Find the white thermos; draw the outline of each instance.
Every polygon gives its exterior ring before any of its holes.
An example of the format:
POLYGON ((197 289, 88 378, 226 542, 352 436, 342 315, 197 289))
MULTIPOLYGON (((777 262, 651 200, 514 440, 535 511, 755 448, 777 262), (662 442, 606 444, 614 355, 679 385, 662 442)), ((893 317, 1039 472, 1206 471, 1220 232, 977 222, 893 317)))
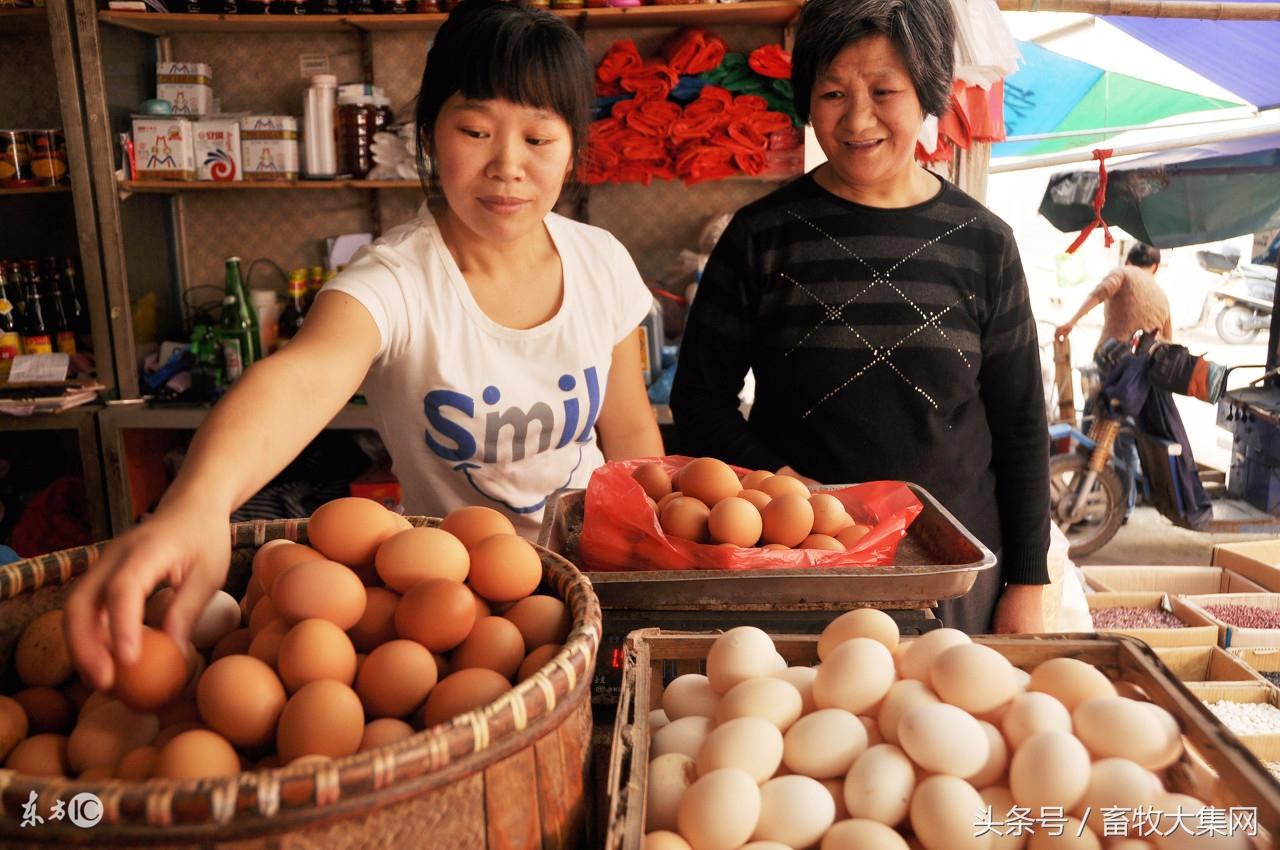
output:
POLYGON ((334 178, 337 174, 337 154, 335 132, 335 121, 337 78, 333 75, 316 75, 311 78, 311 84, 305 93, 304 104, 304 174, 311 178, 334 178))

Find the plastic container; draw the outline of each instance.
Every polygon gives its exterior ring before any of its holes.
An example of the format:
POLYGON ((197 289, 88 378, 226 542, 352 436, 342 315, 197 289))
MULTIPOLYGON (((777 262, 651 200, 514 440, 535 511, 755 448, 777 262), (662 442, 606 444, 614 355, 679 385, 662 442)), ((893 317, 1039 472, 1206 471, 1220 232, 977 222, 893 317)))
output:
POLYGON ((337 100, 337 121, 338 171, 356 178, 364 178, 373 167, 372 141, 378 126, 378 106, 375 102, 375 96, 368 85, 342 86, 339 90, 337 100))
POLYGON ((274 290, 256 289, 250 289, 250 302, 258 318, 261 349, 265 354, 274 350, 278 335, 278 321, 280 310, 279 298, 274 290))
POLYGON ((338 173, 337 149, 335 138, 335 116, 337 85, 337 78, 332 75, 316 75, 311 78, 311 84, 304 97, 304 176, 315 179, 333 179, 338 173))

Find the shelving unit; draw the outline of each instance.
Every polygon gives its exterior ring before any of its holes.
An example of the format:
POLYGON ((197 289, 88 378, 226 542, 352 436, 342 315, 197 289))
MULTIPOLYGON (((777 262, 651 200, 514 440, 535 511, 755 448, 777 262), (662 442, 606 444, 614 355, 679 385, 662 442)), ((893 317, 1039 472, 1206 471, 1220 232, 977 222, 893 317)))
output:
MULTIPOLYGON (((183 339, 182 301, 193 287, 220 285, 223 257, 268 258, 285 269, 319 262, 322 238, 350 232, 378 232, 414 218, 423 200, 417 180, 360 180, 223 183, 118 179, 118 134, 129 130, 129 106, 154 96, 154 60, 204 61, 213 67, 213 88, 223 111, 299 115, 307 74, 325 66, 342 81, 376 82, 384 88, 400 121, 410 119, 431 34, 447 15, 242 16, 99 11, 96 0, 65 0, 73 4, 94 165, 93 185, 104 235, 103 258, 121 400, 139 397, 133 306, 140 298, 157 304, 159 334, 166 339, 183 339)), ((693 247, 707 218, 739 207, 772 190, 780 178, 740 177, 689 187, 678 181, 570 188, 559 209, 611 230, 627 246, 646 278, 657 279, 683 248, 693 247)), ((681 26, 712 27, 733 50, 746 51, 765 43, 783 41, 800 8, 799 0, 748 0, 736 3, 556 11, 581 34, 594 64, 616 39, 633 39, 642 55, 656 55, 662 41, 681 26)), ((122 404, 104 410, 100 421, 114 529, 120 531, 133 521, 128 432, 194 431, 207 412, 122 404)), ((348 410, 330 428, 370 427, 367 411, 348 410)), ((262 286, 267 277, 256 273, 249 285, 262 286)), ((267 284, 283 290, 284 280, 267 284)))
POLYGON ((0 195, 24 195, 70 193, 72 190, 70 186, 62 185, 56 186, 7 187, 0 187, 0 195))

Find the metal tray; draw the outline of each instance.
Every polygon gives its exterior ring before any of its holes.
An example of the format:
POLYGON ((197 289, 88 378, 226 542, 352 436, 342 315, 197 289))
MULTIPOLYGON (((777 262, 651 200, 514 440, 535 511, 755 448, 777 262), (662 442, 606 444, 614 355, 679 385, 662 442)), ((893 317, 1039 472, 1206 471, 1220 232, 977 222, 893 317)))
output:
MULTIPOLYGON (((895 609, 930 608, 939 601, 963 596, 973 586, 979 572, 995 565, 996 556, 954 518, 933 496, 920 486, 906 482, 924 507, 900 543, 892 567, 851 567, 816 569, 634 571, 612 572, 585 571, 604 609, 673 610, 846 610, 852 603, 895 609)), ((577 547, 582 526, 585 490, 569 488, 549 497, 537 542, 582 567, 577 547)), ((831 485, 817 490, 835 490, 847 485, 831 485)))

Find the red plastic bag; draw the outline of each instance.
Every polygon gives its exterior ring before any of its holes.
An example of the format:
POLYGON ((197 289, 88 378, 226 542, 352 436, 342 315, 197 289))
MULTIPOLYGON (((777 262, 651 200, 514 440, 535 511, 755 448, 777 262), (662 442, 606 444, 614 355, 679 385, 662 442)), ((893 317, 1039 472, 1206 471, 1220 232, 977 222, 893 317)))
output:
MULTIPOLYGON (((640 486, 632 477, 632 472, 651 458, 607 463, 593 473, 586 491, 583 526, 578 549, 585 569, 602 571, 710 569, 727 570, 844 567, 880 567, 892 565, 898 544, 924 507, 905 484, 894 481, 876 481, 823 491, 838 498, 856 521, 872 528, 853 549, 843 552, 820 550, 768 550, 761 548, 732 548, 666 537, 640 486)), ((694 460, 681 455, 657 459, 670 475, 694 460)), ((734 466, 740 477, 749 471, 734 466)))

